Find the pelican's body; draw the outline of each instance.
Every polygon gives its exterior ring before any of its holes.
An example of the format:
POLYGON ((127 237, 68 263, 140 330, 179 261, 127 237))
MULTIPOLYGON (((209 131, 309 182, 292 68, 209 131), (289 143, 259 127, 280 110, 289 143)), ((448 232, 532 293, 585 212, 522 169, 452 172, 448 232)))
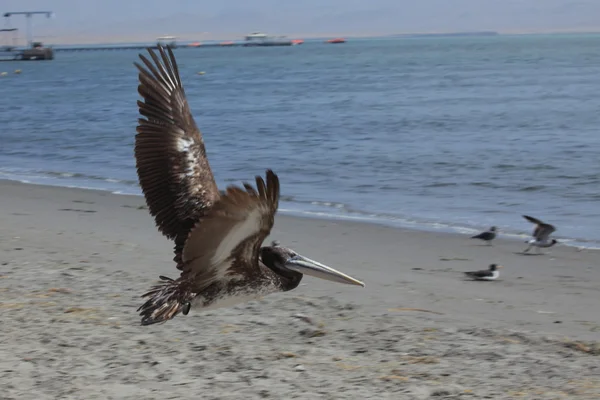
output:
POLYGON ((490 245, 491 245, 492 240, 496 238, 497 232, 497 227, 493 226, 487 231, 482 232, 479 234, 471 237, 471 239, 478 239, 482 240, 490 245))
POLYGON ((196 309, 201 309, 204 311, 230 307, 247 302, 257 300, 267 295, 294 289, 298 285, 281 285, 275 282, 263 281, 245 281, 240 282, 234 282, 230 285, 216 286, 202 293, 195 296, 190 303, 190 307, 196 309), (252 286, 251 282, 255 283, 252 286))
POLYGON ((487 270, 471 271, 463 273, 468 277, 474 280, 478 280, 489 281, 495 280, 499 277, 499 273, 498 269, 503 267, 496 264, 491 264, 487 270))
MULTIPOLYGON (((191 303, 191 307, 204 310, 211 310, 219 308, 229 307, 250 301, 259 299, 267 295, 279 292, 283 292, 295 289, 300 283, 302 279, 302 274, 293 274, 289 278, 285 278, 264 265, 260 258, 258 264, 259 272, 251 279, 246 275, 234 276, 225 281, 221 281, 212 285, 204 291, 194 297, 191 303)), ((265 252, 277 247, 284 252, 290 251, 273 242, 271 246, 261 248, 261 251, 265 252)))
POLYGON ((138 91, 145 101, 138 101, 139 111, 144 118, 140 118, 135 143, 135 153, 138 176, 149 210, 161 232, 175 242, 175 264, 181 272, 179 278, 173 279, 161 276, 162 281, 142 296, 148 299, 139 309, 144 325, 167 321, 180 313, 186 314, 192 309, 211 309, 229 306, 255 299, 272 293, 292 290, 298 286, 304 274, 343 283, 364 286, 362 282, 274 243, 270 246, 261 246, 272 228, 280 197, 279 177, 269 169, 265 178, 255 177, 256 188, 244 182, 243 188, 232 186, 223 191, 218 189, 208 161, 202 136, 190 111, 172 50, 158 46, 160 57, 148 48, 153 63, 140 54, 145 67, 135 63, 140 72, 138 91))
POLYGON ((530 216, 523 215, 523 217, 530 222, 536 224, 536 226, 532 234, 533 238, 525 242, 530 245, 522 253, 527 253, 532 247, 536 247, 539 254, 541 252, 539 248, 548 248, 554 246, 558 241, 554 239, 550 240, 549 237, 556 229, 553 225, 545 223, 540 220, 530 216))

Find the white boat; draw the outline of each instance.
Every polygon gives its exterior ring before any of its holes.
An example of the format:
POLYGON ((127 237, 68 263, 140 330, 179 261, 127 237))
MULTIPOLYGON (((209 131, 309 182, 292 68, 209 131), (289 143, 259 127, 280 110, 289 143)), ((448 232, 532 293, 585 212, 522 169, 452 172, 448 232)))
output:
POLYGON ((283 36, 275 37, 277 36, 271 36, 264 33, 259 32, 255 32, 245 36, 245 41, 244 46, 289 46, 293 44, 292 41, 283 36))
POLYGON ((245 40, 247 41, 256 40, 258 39, 261 40, 267 39, 268 37, 269 36, 264 33, 259 32, 255 32, 245 36, 245 40))
POLYGON ((173 48, 177 47, 176 41, 176 37, 174 36, 162 36, 155 39, 157 40, 157 44, 159 44, 163 46, 167 46, 167 45, 173 48))

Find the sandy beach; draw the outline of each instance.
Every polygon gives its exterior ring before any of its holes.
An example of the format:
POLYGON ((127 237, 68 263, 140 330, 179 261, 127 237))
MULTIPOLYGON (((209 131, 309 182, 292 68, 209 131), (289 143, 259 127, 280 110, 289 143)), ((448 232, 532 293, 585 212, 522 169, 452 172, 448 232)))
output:
POLYGON ((492 247, 460 235, 403 230, 368 224, 278 216, 271 238, 366 282, 366 288, 351 287, 305 277, 298 289, 233 308, 179 316, 163 325, 141 326, 136 310, 141 303, 140 295, 155 282, 160 274, 176 278, 171 243, 157 231, 141 197, 113 195, 107 192, 30 185, 0 180, 0 304, 1 314, 0 371, 3 399, 377 399, 600 399, 600 252, 558 246, 539 256, 523 256, 523 241, 497 240, 492 247), (465 281, 461 272, 486 268, 491 262, 505 266, 497 282, 465 281))

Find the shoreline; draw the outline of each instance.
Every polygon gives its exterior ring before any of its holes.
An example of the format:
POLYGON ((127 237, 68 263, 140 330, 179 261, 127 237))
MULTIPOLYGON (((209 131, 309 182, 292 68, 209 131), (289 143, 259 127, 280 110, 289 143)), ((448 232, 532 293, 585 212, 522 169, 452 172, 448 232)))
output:
MULTIPOLYGON (((296 218, 305 218, 314 220, 341 221, 387 227, 394 229, 432 233, 444 233, 463 237, 475 235, 488 227, 471 227, 450 224, 446 222, 424 221, 412 221, 398 217, 392 218, 387 218, 366 212, 350 212, 346 214, 322 211, 314 211, 298 209, 289 209, 285 207, 286 203, 291 204, 298 204, 300 203, 282 201, 279 208, 278 214, 296 218)), ((141 198, 145 206, 145 201, 142 194, 133 194, 99 188, 57 185, 31 182, 26 180, 0 178, 0 187, 4 181, 26 185, 32 185, 51 188, 61 188, 108 193, 117 196, 126 196, 134 198, 141 198)), ((600 242, 595 240, 578 238, 567 238, 553 235, 565 246, 579 250, 594 251, 600 251, 600 242)), ((531 233, 527 231, 517 232, 516 230, 510 232, 500 231, 495 241, 506 240, 521 243, 525 240, 531 238, 531 233)))
POLYGON ((278 215, 267 243, 275 239, 303 254, 365 281, 364 289, 306 277, 294 291, 276 294, 230 308, 203 312, 195 309, 164 324, 141 326, 137 309, 142 303, 141 296, 162 275, 175 278, 178 274, 173 262, 173 244, 158 232, 141 196, 115 195, 107 192, 0 181, 0 308, 4 317, 0 329, 0 377, 8 383, 3 393, 7 399, 76 398, 163 399, 167 397, 189 397, 189 393, 204 393, 211 399, 267 398, 416 400, 459 397, 505 399, 523 398, 550 399, 560 398, 597 399, 600 394, 597 366, 600 353, 600 272, 596 254, 564 246, 554 248, 542 256, 521 256, 522 244, 501 238, 491 247, 456 234, 424 232, 370 224, 278 215), (505 266, 495 282, 475 282, 464 279, 463 272, 485 268, 491 262, 505 266))
MULTIPOLYGON (((461 277, 462 271, 485 269, 491 262, 504 265, 502 281, 510 287, 516 284, 513 279, 574 279, 572 268, 587 276, 586 287, 597 279, 600 283, 600 269, 596 264, 597 251, 581 251, 571 246, 557 246, 544 250, 545 256, 522 255, 525 244, 517 240, 497 238, 492 247, 459 233, 438 231, 434 232, 340 219, 301 217, 278 213, 273 230, 264 243, 276 239, 306 255, 333 265, 363 281, 371 275, 372 281, 366 280, 366 285, 389 287, 390 265, 403 264, 402 274, 415 275, 412 279, 422 285, 422 289, 431 294, 429 285, 449 284, 446 295, 450 298, 455 298, 454 290, 459 282, 468 285, 461 277), (357 263, 365 267, 374 264, 386 264, 376 273, 370 270, 367 274, 357 263), (344 261, 336 262, 328 261, 340 255, 344 261), (352 269, 346 270, 345 262, 352 262, 352 269), (322 237, 330 238, 331 243, 322 241, 322 237), (523 267, 532 264, 531 269, 523 267)), ((149 242, 158 261, 146 276, 148 283, 159 275, 177 275, 172 262, 172 243, 158 231, 142 196, 114 194, 105 191, 37 185, 0 180, 0 204, 19 209, 11 214, 14 220, 6 224, 11 232, 17 221, 33 218, 28 228, 40 234, 34 239, 46 242, 43 231, 57 231, 57 235, 71 235, 75 232, 109 241, 116 224, 122 228, 117 230, 131 248, 145 248, 149 242), (60 226, 63 222, 74 231, 69 232, 60 226), (98 220, 99 214, 109 218, 98 220), (102 224, 88 226, 91 221, 102 224), (34 226, 42 223, 43 229, 34 226), (33 207, 34 212, 28 212, 29 207, 33 207), (46 204, 39 204, 43 198, 46 204)), ((334 285, 318 280, 311 280, 322 295, 336 294, 351 302, 356 291, 343 285, 334 285)), ((445 303, 439 311, 454 314, 461 311, 445 303)), ((484 315, 466 315, 471 322, 489 319, 484 315)), ((440 306, 438 300, 423 299, 427 306, 440 306)), ((560 325, 552 325, 548 332, 563 331, 560 325)), ((384 304, 389 301, 389 294, 378 299, 384 304)), ((538 324, 522 321, 521 328, 538 324)), ((478 294, 484 297, 491 294, 478 290, 478 294)), ((477 281, 472 288, 484 289, 477 281)), ((600 308, 595 313, 600 324, 600 308)), ((505 302, 494 295, 494 302, 505 302)), ((537 288, 545 293, 550 287, 537 288)), ((14 235, 23 241, 23 235, 14 235)), ((403 276, 399 282, 405 282, 403 276)))

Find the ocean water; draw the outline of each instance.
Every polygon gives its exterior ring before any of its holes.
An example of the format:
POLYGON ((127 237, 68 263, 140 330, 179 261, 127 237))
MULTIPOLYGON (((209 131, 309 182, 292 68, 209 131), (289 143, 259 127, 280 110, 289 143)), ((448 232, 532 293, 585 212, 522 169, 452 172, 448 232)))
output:
MULTIPOLYGON (((283 201, 282 212, 331 218, 349 218, 415 228, 449 230, 467 233, 496 224, 507 235, 530 234, 532 227, 520 214, 534 215, 557 226, 556 237, 572 244, 594 247, 600 245, 600 42, 600 35, 542 35, 532 36, 378 39, 351 40, 341 45, 310 43, 295 47, 176 49, 176 53, 190 105, 204 136, 209 158, 219 186, 249 180, 271 167, 281 176, 283 201)), ((0 70, 10 74, 0 77, 0 178, 43 184, 92 188, 126 194, 140 194, 132 151, 137 120, 137 51, 110 51, 104 52, 56 53, 56 59, 49 62, 0 62, 0 70)))

